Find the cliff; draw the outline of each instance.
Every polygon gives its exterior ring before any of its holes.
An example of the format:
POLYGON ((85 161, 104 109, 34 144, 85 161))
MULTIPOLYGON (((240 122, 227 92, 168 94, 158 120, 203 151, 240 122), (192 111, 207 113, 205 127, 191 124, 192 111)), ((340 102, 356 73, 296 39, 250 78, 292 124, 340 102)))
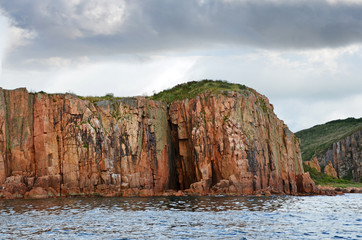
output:
POLYGON ((0 182, 1 186, 0 195, 7 198, 66 196, 76 195, 128 196, 178 195, 185 194, 259 194, 265 192, 294 194, 317 192, 316 188, 308 173, 304 173, 298 140, 282 121, 277 118, 268 99, 249 88, 233 91, 207 91, 192 98, 167 103, 142 97, 101 100, 87 99, 68 94, 29 93, 26 89, 6 90, 0 89, 0 182))
POLYGON ((320 165, 325 167, 325 173, 332 175, 336 174, 338 178, 343 178, 350 179, 357 182, 362 182, 362 130, 360 130, 334 143, 325 153, 318 156, 318 160, 320 163, 320 165))
MULTIPOLYGON (((308 157, 313 156, 314 158, 314 165, 316 165, 316 160, 323 170, 324 173, 331 176, 355 181, 356 182, 361 182, 362 178, 362 119, 348 118, 350 119, 332 121, 322 125, 318 125, 312 128, 296 133, 297 136, 301 138, 302 147, 304 160, 309 160, 308 157), (314 151, 313 155, 310 154, 314 151)), ((306 163, 310 165, 311 161, 307 161, 306 163)))

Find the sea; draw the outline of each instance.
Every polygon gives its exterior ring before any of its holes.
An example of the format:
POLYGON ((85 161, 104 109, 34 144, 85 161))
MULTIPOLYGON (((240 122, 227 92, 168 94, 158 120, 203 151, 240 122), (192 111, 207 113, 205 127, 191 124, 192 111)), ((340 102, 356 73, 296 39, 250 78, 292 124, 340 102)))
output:
POLYGON ((362 194, 346 194, 335 196, 276 196, 264 197, 250 196, 230 197, 226 196, 206 197, 161 197, 139 198, 73 198, 30 200, 0 200, 0 239, 209 239, 357 239, 362 239, 362 194))

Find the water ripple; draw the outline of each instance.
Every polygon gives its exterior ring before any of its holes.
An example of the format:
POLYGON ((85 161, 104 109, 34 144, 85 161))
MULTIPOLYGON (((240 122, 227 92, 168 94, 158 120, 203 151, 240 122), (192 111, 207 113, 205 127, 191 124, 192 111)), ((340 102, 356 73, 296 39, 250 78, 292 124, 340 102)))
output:
POLYGON ((222 239, 361 239, 362 233, 362 194, 347 194, 342 196, 331 197, 327 196, 299 197, 288 196, 270 197, 165 197, 143 198, 109 198, 75 199, 19 200, 0 200, 0 238, 57 239, 222 239))

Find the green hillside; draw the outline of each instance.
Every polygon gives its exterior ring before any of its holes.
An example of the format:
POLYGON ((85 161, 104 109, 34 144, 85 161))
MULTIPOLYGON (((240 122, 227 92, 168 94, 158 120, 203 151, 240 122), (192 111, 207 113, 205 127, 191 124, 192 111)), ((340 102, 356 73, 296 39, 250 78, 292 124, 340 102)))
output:
POLYGON ((216 81, 212 80, 204 80, 200 81, 193 81, 177 85, 171 89, 165 90, 150 97, 153 100, 157 100, 166 102, 170 103, 179 100, 187 99, 191 99, 202 93, 208 91, 213 93, 217 93, 221 91, 239 91, 249 89, 244 85, 229 83, 225 81, 217 80, 216 81))
POLYGON ((333 143, 346 137, 350 135, 354 132, 358 130, 362 129, 362 118, 358 119, 352 118, 348 118, 344 120, 337 120, 325 123, 326 124, 317 125, 311 128, 304 130, 295 133, 296 136, 301 139, 301 143, 302 157, 304 161, 308 161, 313 157, 325 152, 333 143))

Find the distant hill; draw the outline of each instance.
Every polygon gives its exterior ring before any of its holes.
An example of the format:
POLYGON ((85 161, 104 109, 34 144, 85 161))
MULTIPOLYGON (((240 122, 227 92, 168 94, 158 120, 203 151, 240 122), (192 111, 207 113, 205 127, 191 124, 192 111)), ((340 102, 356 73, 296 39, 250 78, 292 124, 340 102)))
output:
POLYGON ((342 120, 336 120, 325 123, 326 124, 317 125, 311 128, 300 131, 294 134, 301 139, 301 143, 302 157, 303 161, 308 161, 313 157, 322 154, 328 150, 334 143, 348 136, 357 131, 362 129, 362 118, 357 119, 353 118, 349 118, 342 120))

